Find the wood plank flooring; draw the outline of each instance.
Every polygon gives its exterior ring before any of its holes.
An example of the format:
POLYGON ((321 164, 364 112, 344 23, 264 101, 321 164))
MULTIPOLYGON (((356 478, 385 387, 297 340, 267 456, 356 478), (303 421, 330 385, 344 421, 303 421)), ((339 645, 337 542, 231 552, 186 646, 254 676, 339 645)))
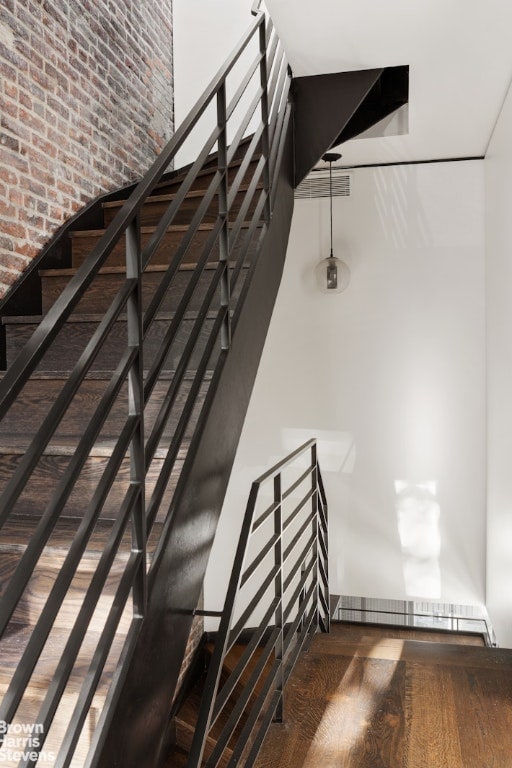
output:
POLYGON ((285 724, 272 724, 254 768, 512 768, 512 651, 486 648, 478 637, 352 625, 333 624, 331 635, 317 635, 313 640, 308 653, 302 654, 290 679, 285 700, 285 724))

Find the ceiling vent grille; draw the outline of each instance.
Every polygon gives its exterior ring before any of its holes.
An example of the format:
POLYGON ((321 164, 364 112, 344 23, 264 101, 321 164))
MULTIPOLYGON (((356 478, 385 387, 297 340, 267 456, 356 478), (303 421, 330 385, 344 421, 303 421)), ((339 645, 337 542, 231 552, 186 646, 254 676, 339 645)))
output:
MULTIPOLYGON (((295 190, 294 195, 295 199, 304 199, 329 197, 329 170, 312 171, 298 186, 295 190)), ((350 197, 351 193, 351 174, 346 171, 333 170, 332 175, 332 192, 333 196, 350 197)))

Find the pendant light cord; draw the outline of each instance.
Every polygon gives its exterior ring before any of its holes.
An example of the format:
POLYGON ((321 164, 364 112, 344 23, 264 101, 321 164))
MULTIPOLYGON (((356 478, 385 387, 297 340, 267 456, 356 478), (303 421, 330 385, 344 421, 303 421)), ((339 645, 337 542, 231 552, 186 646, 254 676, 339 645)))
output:
POLYGON ((330 196, 330 256, 333 257, 333 213, 332 190, 332 161, 329 162, 330 196))

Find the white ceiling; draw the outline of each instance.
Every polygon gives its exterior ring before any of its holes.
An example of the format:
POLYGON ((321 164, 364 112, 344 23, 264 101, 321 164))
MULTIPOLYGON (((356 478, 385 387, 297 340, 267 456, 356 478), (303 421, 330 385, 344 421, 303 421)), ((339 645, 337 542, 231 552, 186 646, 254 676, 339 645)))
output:
POLYGON ((352 165, 484 156, 512 76, 512 0, 346 0, 266 0, 267 6, 286 50, 294 75, 299 76, 408 64, 410 68, 408 122, 409 131, 406 135, 353 139, 342 146, 343 159, 339 165, 352 165))

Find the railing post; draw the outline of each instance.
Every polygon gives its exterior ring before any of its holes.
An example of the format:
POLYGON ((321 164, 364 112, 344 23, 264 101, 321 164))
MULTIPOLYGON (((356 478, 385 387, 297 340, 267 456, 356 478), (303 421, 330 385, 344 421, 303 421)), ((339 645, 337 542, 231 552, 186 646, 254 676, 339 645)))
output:
POLYGON ((219 236, 219 260, 223 265, 223 271, 220 282, 221 304, 226 310, 224 321, 221 330, 221 348, 225 350, 229 349, 231 344, 230 292, 229 259, 229 222, 228 199, 227 134, 226 85, 224 80, 217 93, 217 120, 220 131, 218 142, 218 170, 222 177, 219 185, 218 200, 219 209, 218 214, 222 221, 222 225, 219 236))
POLYGON ((270 159, 269 118, 268 89, 267 54, 266 31, 265 16, 263 15, 259 30, 259 41, 261 58, 260 65, 260 80, 262 89, 261 104, 261 117, 263 125, 263 129, 261 141, 262 154, 265 159, 265 165, 263 171, 263 183, 266 194, 265 207, 265 220, 267 224, 270 222, 272 209, 271 200, 270 159))
POLYGON ((320 555, 319 538, 319 528, 320 524, 319 515, 319 501, 318 478, 318 467, 317 446, 316 442, 311 445, 311 465, 313 469, 311 474, 312 488, 312 505, 313 519, 312 526, 314 538, 314 547, 315 567, 314 576, 316 583, 316 602, 317 606, 316 617, 316 626, 318 627, 320 623, 320 612, 321 608, 319 591, 320 587, 319 560, 320 555))
POLYGON ((275 580, 275 596, 276 600, 275 623, 279 631, 279 635, 276 644, 276 659, 280 661, 280 666, 276 681, 276 690, 281 693, 274 717, 274 722, 282 722, 284 715, 284 703, 283 699, 284 683, 284 631, 283 608, 283 525, 282 502, 282 480, 280 472, 274 479, 274 501, 275 505, 274 520, 274 532, 278 538, 274 547, 275 564, 278 568, 275 580))
POLYGON ((145 499, 144 415, 143 350, 142 315, 142 266, 140 228, 140 219, 138 214, 126 229, 126 277, 137 279, 137 288, 131 294, 127 303, 127 342, 129 347, 136 347, 137 353, 128 375, 128 414, 138 416, 138 424, 130 444, 130 484, 138 486, 138 494, 132 515, 132 550, 142 553, 140 564, 133 588, 133 608, 135 615, 142 617, 145 613, 147 598, 146 571, 146 538, 145 499))

